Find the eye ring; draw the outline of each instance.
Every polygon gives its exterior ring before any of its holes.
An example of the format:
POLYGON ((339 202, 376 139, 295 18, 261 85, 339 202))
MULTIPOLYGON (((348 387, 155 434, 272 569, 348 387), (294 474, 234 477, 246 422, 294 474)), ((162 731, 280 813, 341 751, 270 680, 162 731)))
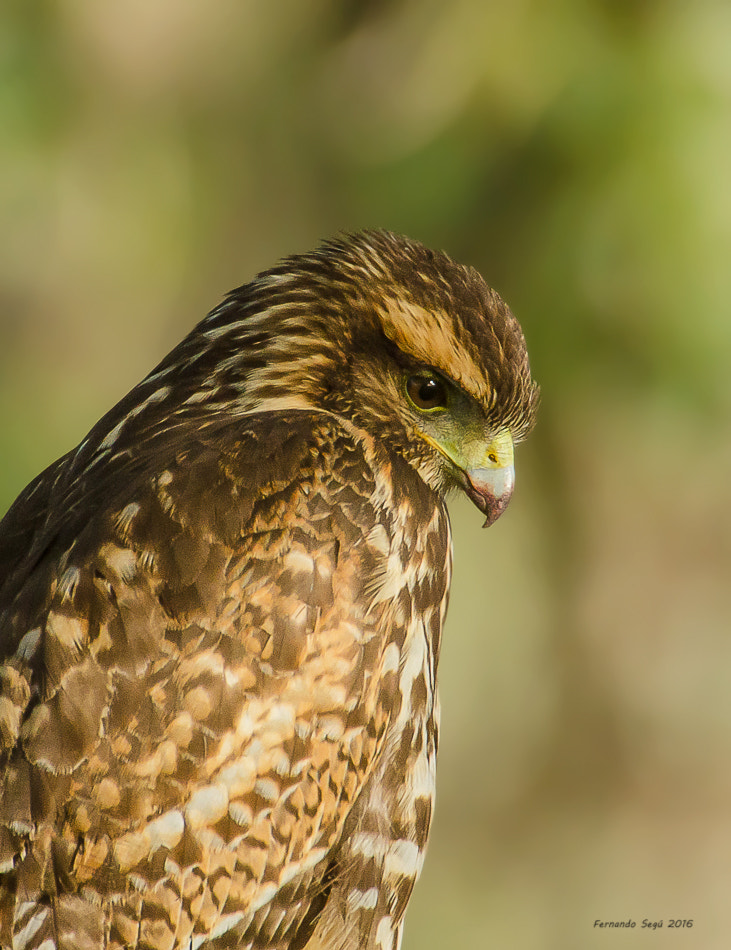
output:
POLYGON ((409 399, 415 407, 421 411, 431 411, 446 408, 448 401, 448 392, 447 387, 443 380, 435 373, 423 372, 409 377, 406 382, 406 392, 409 399))

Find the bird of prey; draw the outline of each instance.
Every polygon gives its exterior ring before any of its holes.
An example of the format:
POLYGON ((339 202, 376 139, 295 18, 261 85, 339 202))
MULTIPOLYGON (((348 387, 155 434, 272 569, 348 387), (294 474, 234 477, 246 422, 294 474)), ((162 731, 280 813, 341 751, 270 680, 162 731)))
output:
POLYGON ((416 242, 381 230, 339 236, 312 253, 289 258, 231 293, 69 452, 28 485, 0 523, 0 943, 16 950, 357 950, 398 950, 409 896, 421 868, 432 815, 438 731, 437 664, 450 580, 451 542, 444 494, 460 488, 492 523, 505 508, 513 487, 513 447, 533 423, 538 398, 520 327, 508 307, 477 273, 416 242))

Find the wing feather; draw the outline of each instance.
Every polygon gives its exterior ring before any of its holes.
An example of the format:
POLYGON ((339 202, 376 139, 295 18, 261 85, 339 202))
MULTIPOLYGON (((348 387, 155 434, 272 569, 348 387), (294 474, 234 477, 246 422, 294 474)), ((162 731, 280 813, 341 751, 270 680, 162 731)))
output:
MULTIPOLYGON (((0 604, 3 663, 0 709, 5 792, 0 804, 2 943, 20 932, 48 937, 50 900, 58 921, 77 916, 89 939, 104 931, 104 945, 171 946, 226 933, 245 942, 258 934, 293 936, 327 884, 329 854, 373 765, 389 719, 379 706, 379 664, 386 663, 382 610, 366 596, 380 575, 387 516, 375 505, 374 477, 354 439, 324 415, 297 413, 279 420, 251 417, 233 435, 230 422, 179 442, 157 443, 149 459, 106 479, 106 492, 70 498, 68 517, 48 509, 32 516, 33 542, 42 552, 30 573, 5 586, 0 604)), ((7 536, 20 555, 17 522, 28 515, 26 502, 12 511, 7 536)), ((47 508, 49 490, 37 494, 47 508)))

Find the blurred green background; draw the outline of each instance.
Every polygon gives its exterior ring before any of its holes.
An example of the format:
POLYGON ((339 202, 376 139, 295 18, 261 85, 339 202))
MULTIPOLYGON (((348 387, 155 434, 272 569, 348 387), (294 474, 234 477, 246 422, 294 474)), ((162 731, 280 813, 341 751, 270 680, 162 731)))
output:
POLYGON ((34 2, 5 0, 0 21, 0 512, 35 473, 72 446, 222 295, 286 253, 306 250, 338 230, 378 225, 409 234, 476 266, 510 303, 523 325, 544 398, 538 428, 518 454, 518 488, 509 512, 487 533, 467 502, 455 501, 455 580, 441 667, 443 721, 436 820, 426 867, 408 914, 404 950, 485 947, 539 950, 660 946, 710 949, 731 947, 731 506, 728 499, 731 470, 731 6, 727 0, 514 0, 310 0, 159 0, 34 2), (636 920, 633 931, 599 930, 594 920, 636 920), (643 919, 665 921, 660 933, 641 928, 643 919), (668 928, 677 918, 694 920, 693 930, 668 928))

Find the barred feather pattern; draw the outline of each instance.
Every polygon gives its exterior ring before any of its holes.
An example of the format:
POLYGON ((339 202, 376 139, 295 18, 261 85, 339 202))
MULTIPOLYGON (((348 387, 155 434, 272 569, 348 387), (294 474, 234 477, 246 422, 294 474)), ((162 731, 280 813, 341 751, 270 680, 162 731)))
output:
POLYGON ((80 934, 93 946, 124 947, 196 946, 289 947, 302 926, 315 891, 328 897, 316 939, 324 946, 391 946, 420 863, 430 821, 436 746, 435 669, 447 582, 448 532, 445 511, 422 491, 394 502, 374 463, 363 470, 363 448, 329 419, 296 412, 273 426, 253 416, 239 445, 231 448, 229 423, 190 444, 176 465, 153 476, 109 510, 104 541, 81 539, 52 559, 48 604, 30 614, 22 601, 9 617, 20 646, 4 668, 4 683, 14 686, 18 702, 4 724, 14 729, 1 806, 6 836, 3 860, 16 900, 8 946, 79 946, 80 934), (285 457, 289 463, 269 489, 251 494, 250 477, 285 457), (383 793, 392 774, 407 776, 395 797, 383 793), (33 671, 43 649, 43 676, 34 684, 33 671), (415 501, 427 522, 415 533, 415 501), (382 901, 385 892, 400 895, 392 907, 382 901), (418 614, 421 597, 437 606, 418 614))
POLYGON ((432 816, 438 736, 437 662, 452 570, 449 524, 432 447, 415 443, 400 408, 392 363, 436 366, 479 402, 490 424, 508 421, 518 438, 529 429, 537 402, 520 329, 507 308, 476 274, 413 242, 382 232, 363 232, 283 263, 230 295, 71 451, 29 484, 0 524, 0 945, 15 950, 224 950, 397 950, 409 898, 423 861, 432 816))

